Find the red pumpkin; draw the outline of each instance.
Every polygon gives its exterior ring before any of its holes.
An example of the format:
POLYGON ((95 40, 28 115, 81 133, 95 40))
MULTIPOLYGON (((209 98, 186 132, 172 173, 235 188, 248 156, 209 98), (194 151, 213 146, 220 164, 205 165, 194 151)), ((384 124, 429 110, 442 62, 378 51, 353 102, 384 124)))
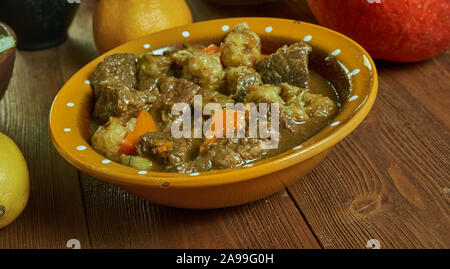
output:
POLYGON ((308 0, 308 4, 320 24, 347 35, 359 43, 375 58, 398 62, 411 62, 423 60, 444 52, 450 47, 450 1, 446 0, 321 0, 308 0))

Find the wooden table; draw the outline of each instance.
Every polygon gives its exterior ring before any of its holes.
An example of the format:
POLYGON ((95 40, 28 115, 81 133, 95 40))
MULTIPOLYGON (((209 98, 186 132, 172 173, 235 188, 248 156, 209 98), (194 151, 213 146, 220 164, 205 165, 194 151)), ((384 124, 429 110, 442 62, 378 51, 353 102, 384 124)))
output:
MULTIPOLYGON (((358 129, 337 145, 326 159, 308 175, 286 189, 268 198, 242 206, 224 209, 199 211, 170 208, 146 201, 128 193, 118 187, 90 177, 76 170, 59 155, 51 144, 48 129, 49 110, 55 95, 69 77, 97 55, 92 39, 91 16, 96 1, 83 1, 70 31, 70 39, 60 47, 38 51, 18 51, 13 78, 5 97, 0 103, 0 130, 16 141, 28 161, 31 177, 31 196, 27 208, 17 221, 0 232, 0 248, 65 248, 69 239, 79 239, 82 248, 365 248, 369 239, 377 239, 383 248, 450 248, 449 199, 449 151, 450 103, 449 85, 450 52, 427 61, 413 64, 400 64, 377 62, 380 78, 380 88, 378 98, 371 113, 358 129)), ((205 1, 191 0, 189 3, 196 21, 225 17, 248 16, 264 16, 281 17, 316 22, 304 1, 287 1, 251 7, 233 7, 215 6, 205 1)))

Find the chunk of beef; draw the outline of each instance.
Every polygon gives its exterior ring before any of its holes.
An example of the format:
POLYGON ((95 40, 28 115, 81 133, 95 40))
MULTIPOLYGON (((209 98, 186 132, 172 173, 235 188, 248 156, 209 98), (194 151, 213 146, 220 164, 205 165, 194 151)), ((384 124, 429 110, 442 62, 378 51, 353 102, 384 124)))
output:
POLYGON ((308 84, 308 78, 309 74, 308 67, 308 56, 312 49, 309 45, 303 42, 295 43, 289 46, 286 45, 279 49, 278 49, 276 53, 270 55, 257 63, 256 68, 263 78, 264 83, 274 85, 285 82, 298 87, 307 88, 308 84))
POLYGON ((195 172, 206 171, 214 169, 222 169, 236 167, 257 160, 262 159, 269 151, 262 146, 263 141, 255 138, 222 138, 210 144, 203 150, 200 153, 195 160, 186 163, 182 172, 195 172))
POLYGON ((314 131, 319 131, 326 123, 334 117, 338 110, 337 104, 328 97, 317 94, 310 93, 309 90, 290 85, 286 83, 282 83, 276 86, 273 85, 251 86, 247 88, 248 93, 244 100, 248 103, 278 103, 280 110, 280 122, 282 126, 293 132, 311 133, 310 129, 318 129, 314 131), (316 128, 318 126, 321 128, 316 128))
POLYGON ((104 85, 122 85, 129 88, 135 88, 137 83, 136 74, 136 64, 137 58, 132 54, 115 54, 106 57, 96 68, 90 78, 91 84, 94 89, 96 95, 97 95, 96 91, 101 89, 104 85))
POLYGON ((177 139, 172 137, 170 133, 158 132, 154 132, 152 133, 148 132, 140 137, 138 142, 136 146, 136 150, 139 155, 144 156, 150 157, 154 158, 155 157, 163 162, 167 170, 176 170, 191 158, 190 155, 192 151, 193 147, 192 139, 182 138, 177 139))
POLYGON ((140 91, 135 89, 138 84, 136 77, 136 57, 132 54, 115 54, 106 57, 97 67, 91 76, 91 84, 94 89, 94 95, 95 103, 93 116, 98 122, 103 124, 109 121, 110 117, 120 117, 126 120, 136 116, 140 110, 149 108, 152 102, 156 100, 157 92, 148 90, 140 91))
POLYGON ((227 96, 216 91, 203 89, 199 86, 185 79, 166 76, 162 76, 158 82, 159 95, 156 100, 152 105, 152 110, 156 115, 160 115, 163 122, 162 130, 170 128, 170 124, 175 118, 171 113, 173 105, 177 103, 183 103, 192 106, 195 95, 201 95, 202 97, 203 105, 213 102, 221 104, 223 107, 227 103, 233 103, 233 100, 227 96))
POLYGON ((288 129, 294 132, 307 133, 313 133, 317 132, 331 120, 335 116, 338 111, 337 104, 328 97, 317 94, 310 93, 308 90, 295 87, 284 83, 279 85, 281 89, 281 96, 286 99, 286 106, 281 107, 280 122, 288 129))
POLYGON ((231 67, 226 69, 227 93, 229 95, 236 101, 242 101, 247 93, 246 88, 252 85, 262 85, 262 80, 260 74, 253 69, 249 67, 243 66, 237 67, 231 67))
POLYGON ((157 91, 140 91, 120 85, 105 85, 98 89, 95 97, 96 99, 93 116, 99 123, 104 124, 112 117, 119 117, 126 120, 137 116, 138 112, 144 109, 148 110, 157 97, 157 91))
POLYGON ((163 110, 167 112, 171 111, 173 105, 177 103, 185 103, 191 105, 193 102, 194 95, 198 94, 201 90, 200 86, 197 85, 185 79, 181 78, 177 78, 169 76, 163 76, 158 82, 160 94, 157 99, 153 105, 154 110, 163 110))
POLYGON ((248 24, 245 22, 241 23, 234 27, 226 37, 220 47, 220 52, 221 50, 223 64, 227 67, 234 67, 243 65, 244 66, 253 67, 256 61, 258 61, 261 57, 261 44, 259 36, 254 32, 250 30, 248 24))
POLYGON ((158 96, 159 94, 159 84, 158 86, 159 80, 161 78, 153 79, 149 79, 151 78, 139 81, 138 85, 138 89, 141 91, 148 91, 153 93, 153 95, 158 96))
MULTIPOLYGON (((197 85, 185 79, 168 76, 164 76, 159 79, 158 84, 159 94, 156 100, 152 105, 151 111, 159 123, 158 126, 161 131, 169 130, 170 131, 172 123, 178 116, 172 114, 172 109, 175 104, 179 103, 186 104, 192 108, 194 96, 201 93, 203 90, 197 85)), ((186 107, 180 107, 183 109, 189 109, 186 107)))

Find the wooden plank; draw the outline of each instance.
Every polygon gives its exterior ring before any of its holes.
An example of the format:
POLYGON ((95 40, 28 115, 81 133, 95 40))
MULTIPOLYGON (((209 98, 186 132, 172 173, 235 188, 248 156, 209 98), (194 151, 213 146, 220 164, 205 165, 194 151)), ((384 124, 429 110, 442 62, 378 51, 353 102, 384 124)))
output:
POLYGON ((146 201, 126 192, 118 187, 83 175, 82 185, 92 247, 97 248, 316 248, 320 247, 291 200, 285 192, 279 193, 267 199, 237 207, 213 210, 185 210, 162 206, 146 201))
POLYGON ((450 66, 450 49, 445 54, 422 62, 407 64, 401 64, 385 62, 378 62, 378 66, 383 74, 383 79, 390 80, 400 84, 403 89, 420 101, 433 116, 450 128, 450 100, 449 96, 450 66))
POLYGON ((448 248, 450 244, 450 231, 448 190, 450 177, 449 164, 450 154, 448 128, 444 122, 448 120, 448 106, 445 110, 442 105, 446 101, 436 102, 436 98, 446 100, 450 98, 448 78, 441 80, 442 85, 435 80, 435 75, 444 72, 437 67, 443 62, 448 61, 444 55, 429 61, 413 65, 415 69, 379 62, 380 82, 379 96, 371 113, 358 129, 338 145, 319 167, 298 183, 288 189, 320 241, 325 248, 363 248, 369 239, 379 239, 382 248, 448 248), (434 92, 439 93, 439 97, 427 97, 434 92), (439 116, 437 114, 446 110, 447 114, 439 116), (431 106, 435 103, 439 108, 431 106))
POLYGON ((14 72, 11 83, 5 97, 0 103, 0 130, 12 138, 22 150, 28 163, 30 173, 31 189, 30 200, 23 214, 11 225, 0 231, 0 248, 66 248, 66 244, 69 239, 79 239, 82 248, 89 248, 90 246, 83 208, 77 171, 62 159, 51 144, 48 129, 48 118, 51 104, 57 91, 63 85, 55 48, 36 52, 18 52, 14 72))
MULTIPOLYGON (((92 248, 271 248, 319 248, 319 245, 292 201, 284 191, 268 199, 240 207, 218 210, 198 211, 177 209, 162 206, 146 201, 126 192, 114 185, 97 180, 81 173, 83 197, 92 248)), ((70 31, 71 39, 59 49, 60 61, 65 81, 72 74, 96 55, 92 42, 90 27, 93 4, 84 2, 70 31)))

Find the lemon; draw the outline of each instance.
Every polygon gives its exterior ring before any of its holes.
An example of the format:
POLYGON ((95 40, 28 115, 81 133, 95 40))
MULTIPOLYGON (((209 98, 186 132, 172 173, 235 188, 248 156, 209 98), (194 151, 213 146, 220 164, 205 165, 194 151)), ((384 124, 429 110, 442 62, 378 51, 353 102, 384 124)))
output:
POLYGON ((0 229, 1 229, 13 222, 21 213, 27 204, 29 196, 29 175, 26 162, 21 152, 15 143, 7 136, 0 132, 0 229))
POLYGON ((192 23, 192 14, 185 0, 100 0, 93 15, 93 29, 95 45, 101 54, 119 45, 146 35, 151 33, 178 26, 192 23))

